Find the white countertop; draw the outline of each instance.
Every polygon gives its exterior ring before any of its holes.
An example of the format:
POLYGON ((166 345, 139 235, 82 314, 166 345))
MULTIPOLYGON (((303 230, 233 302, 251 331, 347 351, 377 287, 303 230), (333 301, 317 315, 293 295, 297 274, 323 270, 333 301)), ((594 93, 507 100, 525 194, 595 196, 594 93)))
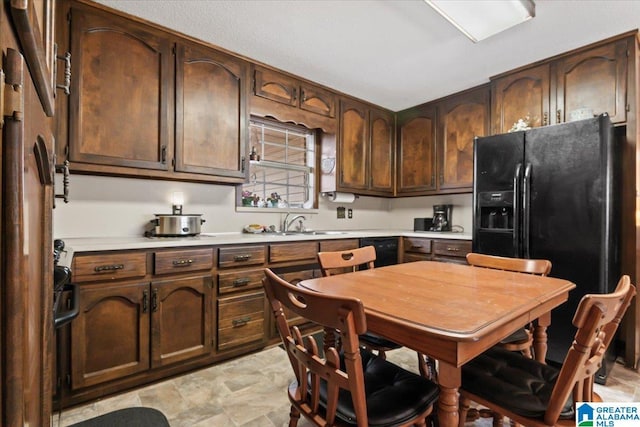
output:
POLYGON ((340 234, 310 235, 278 235, 274 233, 266 233, 252 234, 236 232, 226 233, 203 233, 199 236, 183 237, 102 237, 68 238, 64 239, 66 247, 77 253, 82 252, 153 248, 166 247, 199 246, 212 245, 268 243, 313 240, 344 239, 355 238, 401 236, 410 237, 421 237, 443 239, 472 240, 471 233, 449 232, 427 232, 400 230, 341 230, 340 234))

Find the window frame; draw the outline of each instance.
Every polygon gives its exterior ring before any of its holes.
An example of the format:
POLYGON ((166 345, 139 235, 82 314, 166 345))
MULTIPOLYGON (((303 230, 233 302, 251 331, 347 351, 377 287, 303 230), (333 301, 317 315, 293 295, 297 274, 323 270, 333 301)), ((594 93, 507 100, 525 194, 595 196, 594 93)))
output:
MULTIPOLYGON (((302 125, 292 123, 282 122, 268 118, 256 116, 251 116, 248 124, 249 130, 248 134, 251 138, 251 127, 254 123, 258 123, 267 127, 273 130, 288 130, 294 132, 298 130, 300 134, 310 134, 313 138, 313 148, 312 152, 307 144, 305 151, 313 153, 313 166, 309 166, 309 180, 307 186, 309 192, 308 201, 311 202, 311 207, 289 207, 253 206, 243 206, 242 201, 242 195, 245 185, 249 184, 251 179, 251 165, 259 164, 269 168, 293 171, 306 169, 306 167, 292 164, 289 168, 283 163, 270 160, 250 160, 249 156, 246 157, 246 164, 248 165, 247 180, 241 185, 236 186, 236 197, 235 206, 237 212, 259 212, 268 213, 291 212, 300 212, 313 213, 318 211, 318 191, 320 183, 320 172, 319 168, 320 150, 320 137, 318 129, 310 129, 302 125)), ((263 154, 263 145, 261 142, 257 151, 261 157, 263 154)), ((250 153, 253 149, 254 144, 258 148, 258 143, 251 142, 249 148, 250 153)))

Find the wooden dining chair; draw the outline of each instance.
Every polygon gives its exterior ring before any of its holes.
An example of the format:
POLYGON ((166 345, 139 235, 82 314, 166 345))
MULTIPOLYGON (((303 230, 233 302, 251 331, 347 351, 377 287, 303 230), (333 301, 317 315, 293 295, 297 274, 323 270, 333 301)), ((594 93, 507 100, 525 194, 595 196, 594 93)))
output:
POLYGON ((291 406, 289 427, 296 427, 301 414, 316 426, 425 426, 439 393, 439 387, 428 379, 407 371, 359 346, 358 335, 366 331, 366 319, 361 301, 355 298, 342 298, 307 290, 291 284, 280 278, 269 269, 265 269, 264 289, 276 320, 277 328, 296 377, 289 387, 288 393, 291 406), (318 346, 313 336, 303 338, 297 326, 289 327, 284 309, 340 333, 341 351, 333 347, 325 349, 324 359, 320 355, 318 346))
MULTIPOLYGON (((532 259, 512 258, 481 254, 477 253, 469 253, 466 257, 469 265, 486 268, 517 272, 544 276, 548 275, 551 269, 552 265, 550 261, 541 259, 532 259)), ((526 357, 533 358, 533 337, 532 324, 527 327, 521 328, 507 337, 500 341, 499 346, 507 350, 522 352, 526 357)))
POLYGON ((485 406, 494 412, 506 415, 514 422, 530 427, 575 426, 575 402, 590 402, 600 400, 593 390, 594 375, 601 366, 603 357, 614 336, 623 316, 636 292, 627 275, 620 279, 614 292, 607 294, 588 294, 581 299, 572 323, 578 328, 571 346, 562 365, 559 369, 498 347, 494 347, 466 364, 462 368, 462 385, 460 389, 460 426, 464 425, 470 400, 485 406))
MULTIPOLYGON (((373 269, 376 258, 376 252, 374 246, 364 246, 364 247, 342 251, 324 252, 317 253, 319 263, 321 267, 323 276, 330 276, 360 269, 373 269)), ((401 347, 399 344, 373 333, 367 331, 360 335, 360 344, 371 351, 377 351, 380 357, 386 358, 386 352, 401 347)), ((427 378, 436 381, 437 377, 435 366, 435 362, 431 359, 419 353, 418 352, 419 365, 418 363, 420 373, 427 378)))

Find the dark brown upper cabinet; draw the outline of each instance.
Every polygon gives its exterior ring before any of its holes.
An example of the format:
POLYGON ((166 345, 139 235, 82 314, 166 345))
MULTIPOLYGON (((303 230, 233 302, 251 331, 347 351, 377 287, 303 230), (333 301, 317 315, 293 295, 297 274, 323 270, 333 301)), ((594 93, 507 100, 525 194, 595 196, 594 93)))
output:
POLYGON ((627 76, 629 44, 633 39, 628 37, 565 55, 535 66, 499 76, 492 80, 492 133, 503 133, 508 131, 518 119, 530 118, 530 127, 535 127, 566 122, 578 118, 586 118, 589 114, 594 115, 608 112, 613 123, 623 123, 627 121, 627 76))
POLYGON ((68 102, 62 96, 58 103, 60 114, 57 119, 57 137, 68 150, 61 147, 56 151, 60 159, 69 158, 71 170, 78 172, 153 178, 230 183, 243 183, 246 177, 244 158, 248 142, 248 115, 247 102, 250 77, 248 62, 205 45, 184 39, 150 25, 84 3, 71 1, 63 3, 69 12, 70 26, 60 31, 60 46, 71 46, 71 92, 68 102))
POLYGON ((471 192, 473 184, 473 141, 476 136, 486 136, 489 132, 489 89, 486 85, 479 88, 446 98, 437 103, 437 111, 438 191, 443 192, 465 190, 471 192))
POLYGON ((212 175, 244 178, 242 155, 244 151, 243 142, 247 140, 247 129, 246 86, 248 79, 248 68, 245 62, 226 54, 196 45, 181 43, 177 45, 176 68, 176 137, 175 170, 179 172, 187 172, 212 175))
POLYGON ((555 123, 571 121, 571 112, 581 109, 586 108, 595 115, 603 113, 608 113, 613 123, 622 123, 627 121, 626 111, 627 83, 628 41, 625 39, 569 56, 560 60, 555 64, 556 94, 557 102, 555 123))
POLYGON ((131 21, 98 11, 71 9, 71 39, 72 71, 69 120, 69 160, 74 163, 144 169, 168 170, 170 150, 170 117, 169 110, 173 78, 171 45, 168 40, 131 21))
POLYGON ((398 113, 398 148, 397 177, 397 192, 399 196, 425 193, 435 191, 437 186, 436 175, 436 109, 434 105, 426 104, 398 113))
POLYGON ((394 153, 394 119, 393 114, 350 99, 341 99, 340 104, 338 149, 338 190, 364 194, 389 196, 393 195, 394 153))
POLYGON ((492 82, 492 134, 507 133, 517 121, 529 117, 530 127, 538 127, 550 124, 550 67, 548 63, 513 73, 492 82))
POLYGON ((336 100, 335 94, 323 89, 288 76, 265 68, 257 67, 254 70, 254 83, 255 95, 267 99, 328 117, 335 118, 336 100))
POLYGON ((397 195, 420 195, 471 192, 473 181, 473 140, 475 136, 484 136, 488 134, 489 126, 489 87, 485 85, 401 112, 398 117, 398 178, 397 195))

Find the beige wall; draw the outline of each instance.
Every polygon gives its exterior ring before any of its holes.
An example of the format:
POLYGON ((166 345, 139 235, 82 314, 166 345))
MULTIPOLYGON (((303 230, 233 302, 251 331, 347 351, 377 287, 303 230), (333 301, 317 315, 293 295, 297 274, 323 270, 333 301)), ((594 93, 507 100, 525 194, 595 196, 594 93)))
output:
MULTIPOLYGON (((235 212, 235 187, 221 185, 96 176, 71 175, 70 202, 66 205, 58 198, 54 212, 54 234, 55 238, 123 236, 141 236, 146 226, 155 214, 171 214, 171 197, 173 192, 183 192, 185 201, 183 214, 202 214, 206 221, 202 227, 202 232, 239 232, 245 224, 254 223, 279 226, 284 213, 235 212)), ((412 230, 413 218, 432 216, 432 205, 442 203, 453 203, 453 225, 462 225, 467 232, 471 232, 471 194, 390 199, 373 197, 361 197, 351 204, 340 205, 321 198, 317 213, 305 214, 307 228, 344 230, 365 229, 379 229, 412 230), (336 219, 336 209, 339 205, 353 209, 353 219, 336 219)), ((56 188, 61 189, 58 176, 56 188)))

